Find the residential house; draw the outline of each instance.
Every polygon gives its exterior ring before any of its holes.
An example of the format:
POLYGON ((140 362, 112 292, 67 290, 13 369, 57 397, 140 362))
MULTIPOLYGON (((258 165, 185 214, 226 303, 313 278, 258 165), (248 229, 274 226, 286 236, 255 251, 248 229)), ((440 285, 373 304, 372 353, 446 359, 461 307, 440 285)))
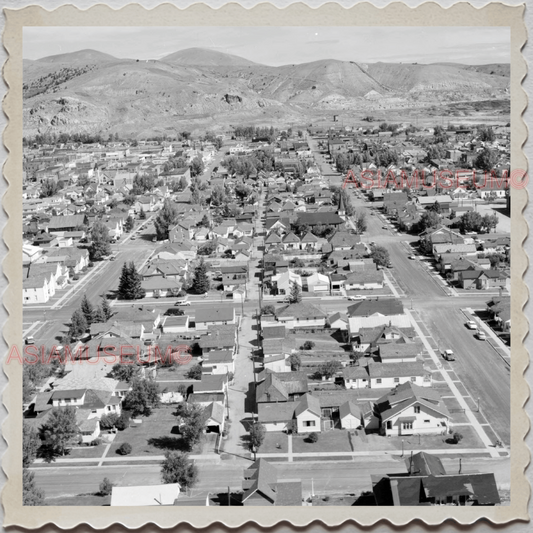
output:
POLYGON ((428 387, 432 385, 431 374, 425 370, 422 362, 396 363, 383 364, 381 363, 367 362, 365 366, 352 366, 343 369, 343 376, 346 389, 369 388, 392 388, 399 384, 410 382, 422 387, 428 387))
POLYGON ((377 420, 378 426, 384 435, 390 435, 401 436, 417 434, 428 434, 443 435, 447 434, 450 424, 450 414, 438 391, 429 387, 420 387, 410 382, 399 385, 376 401, 374 413, 377 420))
POLYGON ((470 289, 474 288, 480 290, 486 290, 492 288, 497 288, 504 287, 508 276, 503 272, 499 270, 467 270, 459 273, 458 278, 459 286, 464 289, 470 289))
POLYGON ((301 481, 290 480, 284 481, 279 481, 276 467, 266 460, 260 458, 244 471, 242 505, 247 506, 301 506, 303 501, 302 496, 302 485, 301 481))
POLYGON ((288 329, 303 328, 314 328, 321 329, 326 325, 327 314, 314 304, 301 302, 299 303, 289 304, 276 310, 276 317, 277 321, 284 324, 288 329))
POLYGON ((232 349, 228 350, 212 350, 203 355, 202 372, 208 374, 234 374, 235 370, 234 353, 232 349))
POLYGON ((494 473, 465 472, 447 473, 440 459, 436 456, 423 452, 419 452, 404 459, 406 473, 402 472, 385 475, 371 475, 372 489, 377 506, 425 506, 430 505, 477 506, 481 505, 488 506, 499 505, 501 501, 494 473))
POLYGON ((207 330, 209 326, 222 325, 236 324, 236 317, 235 308, 232 306, 214 306, 212 307, 202 307, 196 311, 195 322, 195 326, 197 330, 207 330))

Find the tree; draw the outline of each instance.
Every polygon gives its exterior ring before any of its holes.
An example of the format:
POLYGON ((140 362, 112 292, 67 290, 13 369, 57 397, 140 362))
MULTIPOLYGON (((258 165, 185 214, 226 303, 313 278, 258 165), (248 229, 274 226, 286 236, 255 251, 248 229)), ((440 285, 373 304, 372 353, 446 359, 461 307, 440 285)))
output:
POLYGON ((291 371, 299 371, 301 366, 301 358, 300 354, 296 353, 293 353, 289 356, 288 361, 291 367, 291 371))
POLYGON ((71 322, 69 328, 68 335, 69 337, 77 339, 84 335, 88 328, 88 324, 84 314, 81 309, 76 309, 71 318, 71 322))
POLYGON ((137 271, 133 261, 128 264, 124 263, 121 274, 118 290, 119 298, 128 300, 132 300, 144 298, 145 292, 141 285, 141 277, 137 271))
POLYGON ((201 406, 196 404, 183 403, 178 406, 178 408, 174 414, 181 418, 180 429, 180 433, 187 448, 191 450, 196 443, 199 442, 203 434, 204 426, 205 428, 206 416, 204 410, 201 406))
POLYGON ((310 340, 306 340, 302 346, 301 349, 304 350, 311 350, 314 348, 315 344, 314 342, 310 340))
POLYGON ((483 218, 483 225, 487 231, 488 232, 490 233, 493 229, 495 230, 499 222, 498 215, 495 213, 492 214, 486 214, 483 218))
POLYGON ((388 266, 390 263, 389 253, 388 250, 381 246, 372 246, 370 256, 376 265, 381 266, 388 266))
POLYGON ((463 232, 474 232, 478 233, 482 231, 484 225, 483 217, 479 212, 475 211, 466 211, 461 217, 459 223, 460 230, 463 232))
POLYGON ((124 226, 124 228, 126 232, 130 232, 133 229, 134 225, 134 220, 132 216, 130 215, 129 215, 126 220, 124 226))
POLYGON ((198 470, 194 463, 189 459, 188 454, 180 452, 167 452, 165 455, 165 459, 162 464, 161 473, 163 483, 168 484, 175 483, 179 483, 182 488, 191 488, 196 484, 198 476, 198 470))
POLYGON ((40 445, 40 440, 37 432, 34 427, 24 422, 23 425, 23 468, 27 468, 32 464, 36 457, 38 449, 40 445))
POLYGON ((102 308, 103 307, 98 306, 94 311, 92 317, 92 323, 105 323, 107 320, 104 312, 102 308))
POLYGON ((139 366, 133 363, 133 361, 130 363, 116 363, 112 368, 111 372, 111 376, 115 379, 119 381, 126 382, 130 383, 139 376, 139 366))
POLYGON ((200 380, 202 376, 202 367, 200 364, 196 364, 191 368, 187 371, 186 376, 187 379, 200 380))
POLYGON ((41 182, 41 187, 40 198, 46 198, 54 196, 59 190, 58 184, 52 179, 48 179, 41 182))
POLYGON ((100 260, 104 257, 110 254, 111 249, 110 246, 109 231, 107 227, 103 222, 96 220, 91 231, 91 237, 92 241, 89 250, 91 260, 100 260))
POLYGON ((318 369, 318 373, 324 378, 328 379, 332 377, 341 370, 342 366, 341 362, 334 360, 330 360, 332 361, 327 361, 321 364, 318 369))
POLYGON ((209 228, 210 222, 209 223, 209 218, 207 214, 204 214, 203 217, 200 222, 199 225, 201 227, 209 228))
POLYGON ((99 488, 99 494, 103 496, 106 496, 111 494, 112 493, 112 489, 114 485, 107 477, 104 477, 103 481, 100 483, 99 488))
POLYGON ((207 274, 207 266, 205 263, 203 258, 201 258, 200 261, 196 267, 195 270, 192 287, 192 291, 197 294, 203 294, 208 292, 210 288, 210 282, 209 278, 207 274))
POLYGON ((436 211, 432 210, 426 210, 422 215, 418 223, 418 232, 420 233, 424 231, 429 228, 436 227, 439 225, 440 220, 440 216, 436 211))
POLYGON ((95 310, 92 304, 88 299, 86 294, 85 294, 82 299, 80 309, 82 312, 87 322, 88 326, 90 326, 93 321, 93 317, 95 310))
POLYGON ((34 478, 35 474, 25 468, 23 470, 23 500, 22 502, 24 506, 40 506, 44 505, 45 492, 40 489, 36 486, 34 478))
POLYGON ((484 148, 477 157, 474 162, 474 167, 487 171, 493 170, 498 160, 498 154, 494 151, 488 148, 484 148))
POLYGON ((479 137, 481 141, 486 142, 492 142, 496 139, 496 135, 494 131, 491 127, 486 127, 488 128, 482 128, 479 133, 480 137, 479 137))
POLYGON ((455 444, 457 444, 463 439, 463 435, 459 432, 457 431, 453 433, 453 437, 452 437, 455 444))
POLYGON ((179 214, 176 205, 167 198, 165 200, 162 208, 159 212, 154 223, 158 240, 164 240, 169 239, 169 229, 176 224, 179 214))
POLYGON ((114 413, 108 413, 110 414, 105 414, 101 416, 99 423, 100 424, 100 428, 105 430, 109 430, 116 426, 120 417, 119 416, 118 414, 114 413))
POLYGON ((202 158, 197 156, 198 157, 193 158, 189 166, 191 175, 191 177, 195 177, 200 175, 203 174, 204 170, 204 164, 202 158))
POLYGON ((300 303, 302 298, 300 286, 295 282, 292 282, 291 290, 289 296, 289 303, 291 304, 300 303))
POLYGON ((143 208, 142 207, 139 213, 139 219, 141 220, 145 220, 146 218, 146 214, 143 208))
POLYGON ((149 416, 154 408, 159 405, 160 397, 159 385, 153 379, 141 379, 137 378, 132 381, 132 388, 126 395, 123 401, 124 408, 129 411, 131 411, 133 417, 141 416, 149 416))
POLYGON ((366 216, 365 212, 361 211, 358 213, 354 215, 353 221, 355 225, 355 229, 356 233, 360 234, 364 233, 367 229, 367 225, 366 216))
POLYGON ((40 429, 40 435, 46 449, 50 457, 57 455, 64 455, 68 444, 79 432, 76 420, 76 409, 70 405, 69 407, 53 408, 47 420, 40 429))
POLYGON ((249 429, 249 439, 250 449, 254 454, 254 460, 256 459, 256 455, 257 451, 263 443, 266 433, 266 429, 264 425, 258 422, 254 422, 249 429))
POLYGON ((275 307, 272 305, 266 305, 262 307, 262 314, 267 315, 275 315, 275 307))
POLYGON ((180 190, 184 191, 188 186, 188 181, 186 177, 184 176, 182 176, 179 181, 179 186, 180 190))
POLYGON ((102 302, 101 307, 105 317, 106 322, 111 317, 113 313, 111 309, 111 307, 108 300, 106 296, 104 296, 106 295, 102 296, 102 302))

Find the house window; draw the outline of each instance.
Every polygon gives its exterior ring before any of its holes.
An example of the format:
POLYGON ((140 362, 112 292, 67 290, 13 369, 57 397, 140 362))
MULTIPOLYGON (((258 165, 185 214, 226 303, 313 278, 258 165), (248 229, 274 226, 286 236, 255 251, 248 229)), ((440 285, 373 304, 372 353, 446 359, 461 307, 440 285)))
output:
MULTIPOLYGON (((377 384, 381 384, 382 383, 382 379, 381 378, 377 378, 376 381, 377 384)), ((364 381, 366 381, 365 379, 364 381)))
POLYGON ((394 383, 399 383, 399 378, 394 378, 394 383))
POLYGON ((392 423, 391 421, 387 421, 386 424, 386 429, 392 429, 392 423))
POLYGON ((416 376, 415 378, 414 376, 410 378, 411 382, 415 382, 416 380, 416 376))
POLYGON ((412 422, 403 422, 402 425, 403 430, 412 430, 413 428, 412 422))
POLYGON ((304 423, 303 423, 305 427, 314 427, 316 423, 314 422, 316 421, 304 421, 304 423))
POLYGON ((425 423, 430 423, 430 420, 429 419, 425 419, 424 422, 425 423))
POLYGON ((415 414, 421 413, 420 412, 420 406, 415 406, 414 409, 415 414))

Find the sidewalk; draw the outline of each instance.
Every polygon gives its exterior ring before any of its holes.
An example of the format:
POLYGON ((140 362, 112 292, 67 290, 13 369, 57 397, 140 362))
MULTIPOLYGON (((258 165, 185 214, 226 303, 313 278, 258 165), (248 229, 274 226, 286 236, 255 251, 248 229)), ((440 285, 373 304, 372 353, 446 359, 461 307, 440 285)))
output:
MULTIPOLYGON (((72 464, 74 467, 76 464, 95 463, 95 466, 103 466, 102 463, 106 464, 111 463, 140 462, 165 461, 165 455, 130 456, 112 457, 104 457, 107 451, 106 449, 102 457, 82 458, 74 458, 62 457, 56 458, 53 462, 48 463, 42 459, 36 459, 33 464, 49 464, 51 467, 56 464, 72 464)), ((214 453, 209 454, 195 455, 189 455, 190 458, 196 461, 213 461, 220 462, 220 456, 214 453)))
MULTIPOLYGON (((395 456, 402 455, 402 450, 396 450, 382 451, 371 450, 367 451, 339 452, 315 452, 289 453, 258 453, 257 458, 288 458, 288 462, 292 462, 294 458, 318 457, 366 457, 389 456, 395 456)), ((484 448, 477 448, 471 449, 467 448, 454 450, 447 448, 445 449, 432 449, 428 451, 432 454, 446 455, 479 454, 487 454, 491 452, 484 448)), ((407 456, 413 453, 419 453, 421 449, 413 449, 405 448, 403 452, 403 456, 407 456)), ((500 458, 499 452, 491 457, 500 458)))

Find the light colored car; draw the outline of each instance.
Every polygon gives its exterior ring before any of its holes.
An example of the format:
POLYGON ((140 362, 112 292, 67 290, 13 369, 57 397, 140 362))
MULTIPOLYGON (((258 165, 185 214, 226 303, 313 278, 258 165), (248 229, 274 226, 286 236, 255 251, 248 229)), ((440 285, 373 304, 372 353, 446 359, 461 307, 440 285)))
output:
POLYGON ((465 325, 466 325, 467 328, 472 330, 477 329, 477 324, 473 321, 467 321, 465 325))
POLYGON ((442 354, 445 360, 446 359, 448 361, 454 361, 455 359, 453 351, 450 349, 445 349, 442 354))
POLYGON ((183 300, 178 300, 175 305, 178 306, 190 306, 191 304, 191 302, 189 300, 185 299, 183 300))
POLYGON ((32 336, 27 336, 25 339, 25 344, 28 345, 34 345, 35 343, 34 337, 32 336))
POLYGON ((477 334, 476 333, 478 339, 484 341, 486 340, 486 334, 484 332, 480 331, 478 331, 477 334))
POLYGON ((409 254, 408 259, 413 260, 417 259, 416 258, 416 256, 414 255, 410 255, 409 254))
POLYGON ((366 300, 367 297, 366 296, 358 295, 351 295, 353 296, 348 296, 348 300, 351 301, 359 301, 366 300))

